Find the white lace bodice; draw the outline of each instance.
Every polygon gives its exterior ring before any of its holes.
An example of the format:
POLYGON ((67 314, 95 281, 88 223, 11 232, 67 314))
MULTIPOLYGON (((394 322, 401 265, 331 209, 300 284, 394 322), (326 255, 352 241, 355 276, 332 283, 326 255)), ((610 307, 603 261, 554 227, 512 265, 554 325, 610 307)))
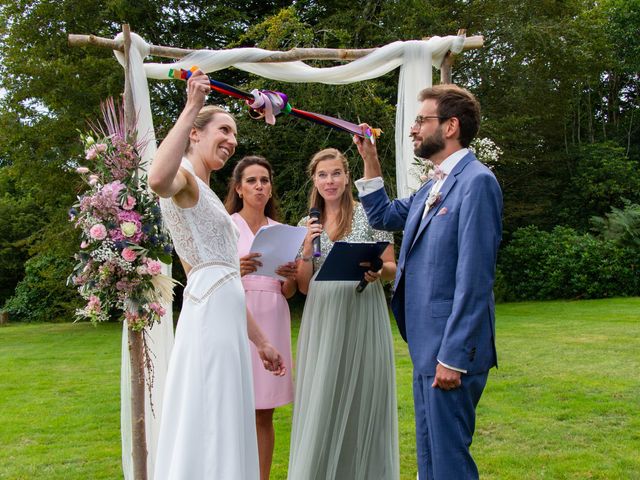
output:
POLYGON ((191 173, 196 180, 199 188, 199 197, 196 205, 189 208, 181 208, 170 198, 160 198, 160 205, 164 222, 171 235, 175 250, 182 260, 193 267, 209 262, 222 262, 232 264, 239 268, 239 259, 237 247, 239 233, 236 226, 218 197, 195 173, 190 161, 186 157, 182 159, 181 167, 191 173))

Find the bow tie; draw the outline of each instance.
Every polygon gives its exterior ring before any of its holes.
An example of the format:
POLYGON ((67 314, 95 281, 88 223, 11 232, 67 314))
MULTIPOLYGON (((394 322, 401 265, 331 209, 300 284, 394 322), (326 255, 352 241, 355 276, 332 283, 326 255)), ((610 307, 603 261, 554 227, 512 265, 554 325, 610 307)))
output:
POLYGON ((438 166, 435 166, 434 168, 429 170, 427 174, 428 179, 432 180, 433 178, 435 181, 444 180, 447 174, 438 166))

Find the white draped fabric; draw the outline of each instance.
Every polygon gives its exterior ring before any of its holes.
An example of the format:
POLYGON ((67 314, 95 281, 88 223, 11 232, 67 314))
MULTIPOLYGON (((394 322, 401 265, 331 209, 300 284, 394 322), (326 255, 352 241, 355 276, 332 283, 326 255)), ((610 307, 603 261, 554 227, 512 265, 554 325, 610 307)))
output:
MULTIPOLYGON (((147 460, 149 473, 148 478, 153 478, 153 472, 156 456, 156 448, 158 440, 164 388, 167 371, 174 338, 172 313, 167 313, 162 319, 162 323, 156 325, 147 332, 147 342, 151 351, 154 368, 154 376, 151 398, 145 386, 145 424, 148 453, 147 460)), ((128 332, 126 323, 123 324, 121 371, 121 420, 122 458, 123 470, 125 479, 133 479, 132 443, 131 404, 131 374, 128 344, 128 332)), ((170 267, 164 273, 170 275, 170 267)), ((172 311, 169 305, 168 312, 172 311)))
MULTIPOLYGON (((147 459, 148 478, 153 478, 163 399, 165 380, 174 339, 172 306, 168 304, 167 312, 162 321, 146 332, 147 342, 151 352, 154 369, 153 386, 151 396, 145 387, 145 425, 148 454, 147 459)), ((148 165, 154 157, 157 148, 150 106, 148 86, 142 68, 144 56, 149 52, 139 48, 130 48, 131 79, 134 104, 137 115, 138 138, 145 141, 146 146, 142 153, 143 160, 148 165)), ((126 321, 123 325, 121 364, 121 417, 122 463, 125 480, 133 479, 131 404, 131 372, 126 321)), ((171 267, 164 265, 162 273, 171 276, 171 267)), ((119 56, 119 60, 122 64, 125 60, 119 56)))
MULTIPOLYGON (((379 77, 400 66, 396 120, 395 126, 397 187, 398 197, 407 196, 419 186, 419 179, 409 171, 413 160, 413 148, 408 133, 418 110, 417 96, 420 90, 432 85, 432 67, 439 68, 447 52, 460 53, 464 44, 464 36, 433 37, 428 40, 412 41, 398 41, 379 48, 367 56, 343 65, 324 68, 314 68, 300 61, 281 63, 256 63, 275 52, 254 48, 242 48, 218 51, 202 50, 194 52, 174 63, 144 63, 143 59, 149 55, 149 44, 136 34, 131 34, 130 75, 139 137, 147 139, 149 144, 144 153, 144 159, 151 161, 156 149, 147 78, 168 80, 169 69, 181 68, 188 69, 196 64, 204 73, 215 72, 232 66, 271 79, 286 82, 338 84, 347 84, 379 77)), ((166 330, 173 326, 169 314, 159 326, 152 329, 155 370, 155 385, 153 397, 156 415, 155 419, 147 419, 147 441, 149 453, 148 464, 151 478, 155 457, 156 437, 162 401, 162 391, 173 335, 166 330)), ((123 339, 122 396, 123 467, 126 479, 132 478, 131 459, 131 440, 130 413, 124 410, 130 407, 130 388, 128 384, 129 367, 128 352, 123 339)), ((124 54, 114 51, 118 61, 124 65, 124 54)), ((376 119, 369 119, 373 124, 376 119)))

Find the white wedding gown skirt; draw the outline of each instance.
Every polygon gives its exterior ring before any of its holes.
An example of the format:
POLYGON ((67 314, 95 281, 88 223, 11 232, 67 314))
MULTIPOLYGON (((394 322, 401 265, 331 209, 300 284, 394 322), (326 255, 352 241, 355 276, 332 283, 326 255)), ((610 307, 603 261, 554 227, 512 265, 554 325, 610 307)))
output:
POLYGON ((248 342, 244 293, 237 269, 211 263, 200 267, 196 267, 190 272, 184 294, 184 301, 177 328, 167 377, 154 479, 159 480, 205 480, 258 479, 259 475, 251 360, 248 342))

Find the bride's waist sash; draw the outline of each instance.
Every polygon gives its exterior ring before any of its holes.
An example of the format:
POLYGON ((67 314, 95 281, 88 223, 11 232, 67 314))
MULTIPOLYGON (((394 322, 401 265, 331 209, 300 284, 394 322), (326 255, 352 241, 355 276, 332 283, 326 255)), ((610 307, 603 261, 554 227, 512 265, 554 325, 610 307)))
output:
POLYGON ((199 304, 205 301, 217 290, 230 281, 240 278, 238 266, 228 262, 218 261, 213 261, 195 265, 189 272, 187 276, 187 284, 184 291, 184 298, 199 304))

